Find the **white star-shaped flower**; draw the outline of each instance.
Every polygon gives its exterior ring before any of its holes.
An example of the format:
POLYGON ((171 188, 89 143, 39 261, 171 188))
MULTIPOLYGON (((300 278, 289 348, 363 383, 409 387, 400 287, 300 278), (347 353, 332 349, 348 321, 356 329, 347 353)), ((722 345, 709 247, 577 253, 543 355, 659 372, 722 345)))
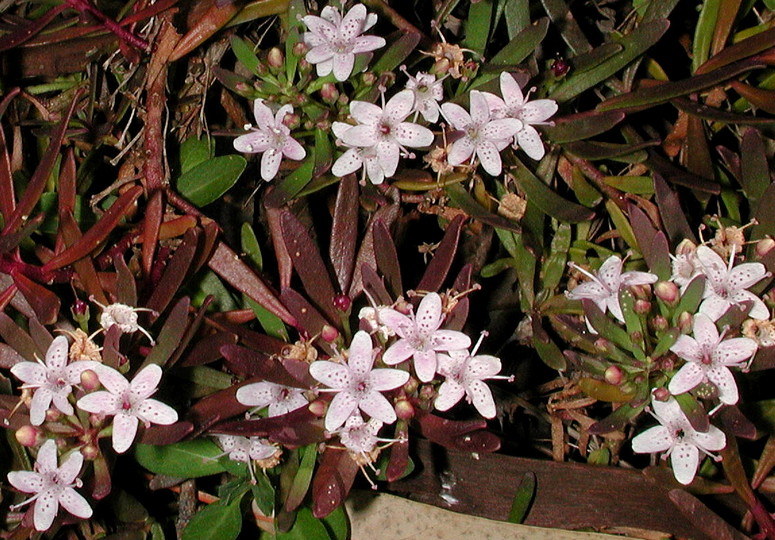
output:
POLYGON ((341 428, 337 430, 341 443, 351 452, 356 454, 367 455, 371 453, 377 446, 381 439, 376 436, 383 425, 383 422, 375 418, 371 418, 368 422, 364 421, 360 414, 356 413, 349 417, 341 428))
POLYGON ((332 72, 337 81, 346 81, 352 73, 356 54, 370 52, 386 45, 385 39, 377 36, 361 35, 376 23, 377 15, 368 13, 364 4, 356 4, 343 16, 337 8, 328 5, 322 9, 321 16, 308 15, 302 18, 309 31, 303 34, 303 41, 311 48, 304 57, 308 62, 315 65, 318 76, 325 76, 332 72))
POLYGON ((687 361, 672 378, 667 389, 675 395, 689 391, 703 382, 710 381, 718 388, 720 402, 727 404, 735 404, 738 400, 738 389, 729 367, 744 367, 745 363, 756 353, 757 345, 755 341, 745 337, 726 339, 720 336, 714 322, 705 314, 699 313, 694 316, 693 327, 693 337, 681 334, 670 350, 683 359, 687 361))
POLYGON ((596 274, 592 274, 571 262, 570 265, 590 278, 590 281, 580 284, 571 291, 566 291, 566 296, 571 300, 590 299, 604 312, 608 309, 618 321, 625 322, 619 300, 619 292, 621 288, 637 285, 654 284, 659 278, 655 275, 647 272, 631 271, 622 273, 623 261, 616 255, 608 257, 600 267, 596 274))
POLYGON ((248 406, 262 408, 268 406, 268 416, 271 417, 282 415, 304 406, 308 404, 308 400, 304 397, 302 389, 295 388, 266 381, 248 384, 239 388, 236 393, 236 398, 238 402, 248 406))
POLYGON ((416 148, 428 146, 434 141, 434 133, 425 127, 405 120, 411 113, 414 105, 413 91, 405 90, 396 94, 382 107, 375 104, 361 101, 351 101, 350 106, 350 115, 358 124, 353 126, 338 122, 333 123, 332 129, 339 140, 350 149, 337 160, 332 168, 332 172, 337 176, 343 176, 353 172, 364 165, 372 183, 381 183, 382 179, 393 176, 397 169, 401 155, 408 156, 407 148, 416 148))
POLYGON ((472 404, 484 418, 495 418, 496 410, 491 390, 483 381, 490 379, 510 379, 509 377, 497 376, 501 369, 501 363, 499 358, 489 355, 476 355, 478 348, 481 343, 481 338, 472 352, 465 350, 452 351, 438 356, 438 373, 446 378, 440 387, 434 405, 437 410, 446 411, 453 407, 465 396, 467 401, 472 404))
POLYGON ((514 144, 522 149, 532 159, 539 160, 544 157, 545 151, 543 143, 537 130, 532 125, 553 125, 548 119, 558 111, 558 104, 552 99, 541 99, 528 101, 530 94, 524 95, 518 83, 510 73, 503 71, 500 76, 500 86, 502 98, 490 93, 484 93, 494 117, 501 117, 516 118, 522 122, 522 127, 514 136, 514 144))
POLYGON ((445 103, 441 105, 442 114, 453 127, 460 132, 462 136, 453 142, 448 152, 447 158, 450 165, 459 165, 476 156, 479 160, 486 172, 493 176, 498 176, 502 170, 502 161, 500 155, 500 151, 507 147, 515 135, 523 126, 523 122, 515 118, 504 118, 496 119, 492 118, 490 108, 484 93, 472 89, 470 93, 470 113, 460 106, 454 103, 445 103))
POLYGON ((45 362, 20 362, 11 367, 11 373, 25 384, 21 388, 34 389, 33 396, 29 407, 30 421, 35 426, 40 425, 44 422, 46 414, 53 402, 54 407, 66 415, 71 415, 75 412, 68 399, 72 392, 73 386, 79 384, 81 373, 88 369, 93 369, 100 363, 93 361, 77 361, 68 365, 68 342, 66 336, 58 336, 53 340, 46 353, 45 362))
POLYGON ((347 363, 340 363, 329 361, 316 361, 311 364, 309 370, 312 377, 330 388, 319 391, 336 393, 329 406, 325 420, 325 428, 329 431, 335 431, 358 409, 372 417, 388 424, 395 422, 397 418, 393 406, 381 393, 398 388, 409 380, 409 372, 395 369, 373 369, 375 357, 371 336, 366 331, 358 331, 353 338, 348 353, 347 363))
POLYGON ((59 467, 55 440, 49 439, 40 447, 33 471, 12 471, 7 474, 8 482, 21 492, 34 494, 31 498, 11 508, 15 509, 25 504, 34 503, 33 523, 36 530, 41 531, 48 530, 57 514, 61 505, 70 513, 84 520, 92 516, 92 510, 85 498, 75 491, 74 487, 81 487, 82 483, 77 477, 82 467, 83 457, 79 451, 73 451, 59 467))
POLYGON ((714 321, 718 320, 731 306, 750 301, 754 305, 748 314, 751 318, 760 319, 769 319, 769 311, 761 299, 747 289, 770 275, 762 263, 745 263, 734 266, 734 252, 730 256, 729 264, 725 264, 721 256, 707 246, 698 246, 696 253, 702 272, 707 278, 703 295, 704 299, 698 311, 707 315, 714 321))
POLYGON ((391 345, 383 355, 383 361, 389 365, 399 364, 412 356, 417 377, 423 382, 430 382, 436 374, 437 364, 437 352, 467 349, 471 344, 470 337, 459 331, 439 329, 443 321, 441 297, 436 293, 429 293, 422 299, 415 314, 408 316, 388 307, 380 311, 380 318, 383 324, 390 328, 400 339, 391 345))
POLYGON ((415 112, 415 121, 419 112, 427 122, 435 123, 439 120, 440 108, 439 102, 444 98, 442 79, 436 79, 435 75, 423 72, 418 72, 416 76, 412 76, 407 73, 408 80, 406 84, 406 89, 412 91, 414 96, 414 106, 412 112, 415 112))
POLYGON ((254 460, 261 461, 271 458, 279 451, 278 447, 267 440, 259 437, 246 437, 234 435, 215 435, 216 442, 228 455, 231 460, 245 463, 249 463, 254 460))
POLYGON ((263 180, 268 181, 272 179, 277 175, 283 156, 293 160, 301 160, 306 156, 306 152, 299 142, 291 137, 289 128, 283 122, 284 117, 294 112, 292 106, 287 104, 282 106, 274 116, 271 110, 260 98, 254 101, 254 114, 256 122, 256 129, 249 125, 244 126, 251 132, 236 138, 233 142, 234 147, 237 151, 245 153, 262 153, 260 172, 263 180))
POLYGON ((661 425, 650 428, 632 439, 632 448, 637 453, 648 453, 665 452, 663 459, 670 456, 675 479, 682 484, 687 485, 691 483, 699 465, 699 456, 700 452, 707 454, 722 450, 726 444, 725 434, 715 426, 711 425, 706 433, 696 431, 692 426, 676 400, 672 397, 667 401, 652 400, 654 415, 661 425))
POLYGON ((136 435, 139 420, 147 427, 151 424, 171 425, 178 420, 177 412, 166 404, 150 398, 156 391, 162 375, 162 370, 157 364, 150 364, 137 373, 131 383, 115 369, 100 364, 94 369, 106 390, 94 392, 80 398, 77 403, 77 408, 91 413, 114 416, 112 439, 113 448, 118 453, 122 453, 129 449, 136 435))

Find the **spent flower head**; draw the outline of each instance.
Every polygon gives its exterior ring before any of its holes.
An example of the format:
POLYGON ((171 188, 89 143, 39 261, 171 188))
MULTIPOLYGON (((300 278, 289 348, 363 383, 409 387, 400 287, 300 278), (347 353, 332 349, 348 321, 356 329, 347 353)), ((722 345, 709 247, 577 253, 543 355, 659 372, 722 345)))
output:
POLYGON ((399 364, 412 357, 416 374, 420 381, 429 382, 434 378, 437 368, 437 352, 467 349, 471 344, 470 337, 459 331, 439 329, 444 320, 441 297, 436 293, 429 293, 422 299, 415 314, 405 315, 394 309, 388 308, 380 311, 381 321, 400 338, 383 353, 383 361, 389 365, 399 364))
POLYGON ((93 369, 100 363, 93 361, 77 361, 68 365, 68 342, 66 336, 58 336, 53 340, 46 353, 44 362, 20 362, 11 367, 11 373, 23 382, 22 388, 34 390, 29 407, 31 424, 37 426, 44 422, 46 413, 53 403, 54 407, 66 415, 72 415, 74 410, 69 400, 74 386, 80 383, 81 375, 86 369, 93 369))
POLYGON ((393 407, 386 397, 380 393, 398 388, 409 380, 409 372, 395 369, 374 369, 375 352, 370 335, 364 331, 358 331, 353 338, 349 349, 347 362, 317 361, 311 364, 309 370, 312 377, 330 388, 319 391, 336 393, 326 412, 325 429, 332 432, 342 426, 351 415, 359 409, 371 417, 388 424, 395 422, 397 418, 393 407))
POLYGON ((289 128, 282 122, 286 115, 293 113, 293 107, 287 104, 280 107, 275 115, 262 99, 257 99, 254 103, 255 128, 249 125, 244 127, 251 132, 237 137, 233 142, 234 148, 238 151, 246 153, 262 153, 260 172, 263 180, 268 181, 272 179, 277 175, 283 156, 293 160, 301 160, 306 156, 306 152, 299 142, 291 137, 289 128))
POLYGON ((83 463, 83 457, 80 452, 74 451, 58 466, 57 445, 53 439, 49 439, 40 447, 33 471, 12 471, 7 474, 8 482, 21 492, 35 494, 21 504, 12 506, 13 510, 25 504, 34 503, 33 523, 36 530, 44 531, 50 528, 61 504, 70 513, 84 520, 92 516, 92 509, 84 497, 73 488, 81 487, 82 483, 78 477, 83 463))
POLYGON ((670 456, 675 479, 682 484, 687 485, 691 483, 699 466, 699 456, 700 452, 707 454, 722 450, 726 444, 725 434, 719 429, 711 424, 707 432, 699 432, 694 429, 675 398, 671 397, 666 401, 652 399, 653 414, 661 425, 650 428, 636 436, 632 441, 632 448, 637 453, 648 453, 665 452, 663 459, 670 456))
POLYGON ((129 449, 136 435, 139 421, 147 427, 151 424, 171 425, 178 420, 177 412, 166 404, 149 397, 156 392, 162 375, 162 370, 157 364, 150 364, 137 373, 131 383, 120 373, 111 367, 101 364, 93 368, 106 390, 89 393, 77 401, 78 408, 91 413, 113 416, 112 444, 116 453, 122 453, 129 449))
POLYGON ((336 81, 346 81, 352 73, 356 55, 369 52, 385 46, 386 40, 381 37, 362 34, 376 24, 377 16, 368 12, 364 4, 355 4, 343 17, 340 10, 332 6, 327 6, 322 9, 320 16, 308 15, 302 18, 309 31, 303 34, 303 40, 310 48, 305 57, 306 61, 315 65, 318 76, 325 76, 333 72, 336 81))
POLYGON ((729 367, 744 367, 746 362, 756 353, 757 345, 754 340, 744 337, 725 339, 723 335, 719 335, 716 325, 706 314, 698 313, 693 320, 693 337, 681 334, 670 350, 686 362, 673 377, 668 386, 670 392, 677 395, 693 389, 704 382, 710 382, 717 387, 719 400, 725 404, 735 404, 738 400, 738 389, 729 367))

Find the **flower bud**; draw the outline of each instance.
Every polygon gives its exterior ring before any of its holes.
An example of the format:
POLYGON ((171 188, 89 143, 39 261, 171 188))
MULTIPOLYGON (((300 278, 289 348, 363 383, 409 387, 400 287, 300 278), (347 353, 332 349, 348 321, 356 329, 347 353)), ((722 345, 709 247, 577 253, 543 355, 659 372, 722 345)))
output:
POLYGON ((674 306, 679 299, 680 295, 678 286, 672 281, 660 281, 655 284, 654 289, 655 295, 669 306, 674 306))
POLYGON ((670 399, 671 395, 668 389, 663 387, 661 387, 653 390, 652 394, 654 398, 659 401, 665 402, 670 399))
POLYGON ((659 368, 663 371, 668 373, 673 371, 675 367, 675 358, 671 355, 667 355, 660 358, 659 363, 659 368))
POLYGON ((415 413, 414 407, 410 401, 405 399, 402 399, 395 403, 395 409, 396 415, 399 419, 404 420, 409 420, 413 418, 415 413))
POLYGON ((87 303, 80 299, 76 299, 72 307, 72 311, 75 317, 82 317, 88 314, 89 309, 87 303))
POLYGON ((615 366, 610 366, 605 370, 604 377, 605 381, 613 385, 619 385, 623 381, 624 375, 620 367, 613 365, 615 366))
POLYGON ((298 67, 299 71, 302 75, 304 75, 310 72, 312 67, 312 63, 311 65, 305 58, 301 58, 298 63, 298 67))
POLYGON ((435 63, 428 72, 434 75, 441 76, 447 74, 450 69, 451 65, 449 58, 441 58, 435 62, 435 63))
POLYGON ((332 326, 325 324, 321 330, 320 336, 325 342, 331 343, 335 341, 339 337, 339 333, 337 329, 332 326))
POLYGON ((757 257, 762 258, 768 254, 775 246, 775 240, 768 236, 757 242, 755 249, 757 257))
POLYGON ((86 392, 90 392, 98 389, 100 385, 100 381, 96 372, 90 369, 86 369, 81 373, 80 378, 81 385, 86 392))
POLYGON ((637 388, 635 384, 632 382, 628 381, 626 382, 625 382, 619 386, 620 390, 625 394, 629 394, 631 395, 636 393, 637 388))
POLYGON ((639 299, 635 301, 634 308, 635 313, 642 315, 648 314, 651 311, 652 303, 646 300, 639 299))
POLYGON ((295 56, 300 57, 304 56, 309 51, 309 47, 302 41, 298 41, 300 42, 295 43, 292 48, 292 52, 295 56))
POLYGON ((372 72, 364 72, 362 75, 362 80, 364 85, 368 87, 370 87, 374 85, 377 81, 377 76, 372 72))
POLYGON ((277 68, 281 68, 284 64, 284 56, 281 50, 277 47, 273 47, 268 51, 267 56, 267 62, 270 67, 277 68))
POLYGON ((320 90, 320 94, 323 101, 328 104, 333 105, 338 99, 340 94, 336 86, 332 83, 324 83, 320 90))
POLYGON ((413 377, 410 377, 403 387, 404 392, 407 394, 414 394, 417 390, 419 386, 419 383, 417 379, 413 377))
POLYGON ((423 385, 420 389, 420 399, 423 401, 430 401, 436 397, 436 390, 431 385, 427 384, 428 385, 423 385))
POLYGON ((294 113, 290 113, 285 115, 281 123, 291 130, 295 130, 299 127, 301 123, 301 119, 299 115, 294 113))
POLYGON ((325 401, 318 399, 308 404, 308 410, 313 414, 321 418, 326 412, 327 407, 325 401))
POLYGON ((15 432, 16 439, 20 445, 27 447, 35 447, 42 443, 45 439, 44 435, 41 429, 30 425, 24 425, 15 432))
POLYGON ((693 320, 693 315, 687 312, 682 312, 678 318, 678 327, 681 333, 687 334, 692 330, 693 320))
POLYGON ((553 73, 556 78, 562 77, 566 75, 570 69, 570 64, 561 58, 556 58, 552 63, 551 68, 553 73))
POLYGON ((62 414, 58 409, 54 408, 49 408, 46 412, 46 421, 56 422, 57 421, 61 418, 62 414))
POLYGON ((333 299, 333 303, 335 308, 343 312, 347 312, 350 308, 352 304, 352 300, 348 295, 344 294, 337 294, 333 299))
POLYGON ((100 452, 98 446, 94 444, 87 444, 81 447, 80 451, 85 460, 92 461, 98 457, 100 452))
POLYGON ((652 329, 658 331, 663 331, 667 330, 669 326, 669 322, 665 317, 661 315, 657 315, 652 318, 649 322, 652 329))
POLYGON ((602 354, 606 354, 612 352, 611 345, 610 341, 604 338, 600 337, 601 338, 596 339, 594 343, 595 349, 602 354))

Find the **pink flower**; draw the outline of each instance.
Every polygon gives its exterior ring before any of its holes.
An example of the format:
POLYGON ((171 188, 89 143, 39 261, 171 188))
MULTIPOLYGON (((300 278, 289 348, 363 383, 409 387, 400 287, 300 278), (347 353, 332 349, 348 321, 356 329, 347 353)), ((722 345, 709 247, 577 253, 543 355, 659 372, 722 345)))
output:
POLYGON ((318 76, 325 76, 332 72, 337 81, 346 81, 352 73, 356 54, 370 52, 386 45, 385 38, 361 34, 373 26, 377 20, 377 15, 368 13, 364 4, 356 4, 343 17, 339 10, 331 6, 324 7, 321 12, 321 16, 308 15, 302 18, 309 31, 302 36, 305 43, 311 48, 304 57, 308 62, 315 65, 318 76))
POLYGON ((522 122, 522 128, 514 135, 514 144, 519 146, 532 159, 539 160, 544 157, 545 151, 543 143, 537 130, 532 126, 545 124, 554 125, 546 120, 558 111, 557 103, 553 100, 543 99, 528 101, 529 94, 524 95, 518 83, 510 73, 503 71, 500 75, 500 86, 503 99, 489 93, 484 93, 494 117, 516 118, 522 122))
POLYGON ((240 387, 236 393, 236 400, 244 405, 262 408, 268 406, 268 416, 270 417, 282 415, 307 405, 308 401, 304 396, 302 389, 294 388, 270 382, 265 381, 263 382, 253 383, 240 387))
POLYGON ((382 107, 372 103, 357 101, 350 102, 350 114, 357 124, 353 126, 336 121, 332 128, 337 137, 350 149, 337 160, 332 168, 332 172, 337 176, 349 174, 366 164, 370 180, 374 183, 381 183, 383 178, 394 176, 401 156, 409 156, 406 147, 415 148, 428 146, 434 141, 434 135, 428 128, 404 120, 411 114, 414 104, 414 95, 410 90, 404 90, 395 95, 382 107), (377 164, 381 171, 373 170, 377 164), (376 163, 367 161, 376 159, 376 163))
POLYGON ((246 153, 262 153, 261 164, 261 178, 267 182, 276 176, 283 156, 293 160, 301 160, 306 156, 306 152, 299 142, 290 136, 290 130, 283 122, 284 117, 293 112, 292 106, 287 104, 281 107, 273 117, 271 109, 260 98, 254 101, 254 114, 257 128, 248 125, 244 126, 252 132, 238 137, 233 142, 234 148, 238 151, 246 153))
POLYGON ((523 126, 522 121, 514 118, 506 118, 496 119, 492 118, 490 109, 484 93, 472 89, 470 93, 470 113, 455 103, 445 103, 441 105, 442 114, 462 136, 453 142, 448 153, 448 163, 453 166, 459 165, 476 156, 479 160, 486 172, 493 176, 499 176, 502 170, 500 151, 507 147, 514 136, 523 126))
POLYGON ((33 523, 36 530, 44 531, 50 528, 61 504, 68 512, 82 519, 91 518, 92 510, 85 498, 75 491, 74 487, 81 487, 82 483, 77 477, 82 467, 83 457, 78 451, 73 451, 60 467, 58 464, 56 442, 50 438, 39 449, 34 471, 12 471, 7 474, 8 481, 13 487, 25 493, 35 493, 32 497, 20 504, 10 507, 15 509, 25 504, 34 503, 33 523))
POLYGON ((724 340, 719 334, 715 324, 706 314, 699 313, 693 318, 693 337, 681 334, 670 350, 683 359, 687 361, 672 378, 668 386, 670 392, 677 395, 689 391, 703 382, 710 381, 718 388, 720 402, 727 404, 735 404, 738 400, 738 389, 729 367, 741 367, 756 353, 757 345, 754 340, 743 337, 724 340))
POLYGON ((150 364, 137 373, 131 383, 116 370, 104 365, 98 365, 95 369, 100 381, 106 390, 91 393, 81 398, 77 403, 77 407, 87 412, 109 416, 114 416, 112 439, 113 448, 118 453, 122 453, 129 449, 136 435, 139 420, 147 427, 153 424, 171 425, 178 420, 177 412, 166 404, 150 398, 156 391, 162 375, 162 370, 157 364, 150 364))
POLYGON ((253 460, 259 461, 271 458, 279 451, 278 447, 271 443, 266 439, 262 439, 258 437, 246 437, 234 435, 215 435, 216 442, 228 455, 231 460, 246 463, 248 463, 253 460))
POLYGON ((436 293, 429 293, 422 300, 415 315, 407 316, 393 309, 384 309, 380 311, 380 320, 401 338, 391 345, 383 355, 383 361, 388 365, 396 365, 413 356, 415 371, 421 382, 430 382, 436 374, 437 352, 467 349, 471 344, 470 338, 461 332, 450 330, 439 330, 443 321, 441 297, 436 293))
POLYGON ((722 450, 726 444, 725 434, 715 426, 711 425, 707 433, 699 432, 695 430, 675 399, 671 397, 667 402, 652 399, 654 415, 661 425, 650 428, 632 439, 632 450, 637 453, 648 453, 665 452, 663 459, 671 455, 671 463, 676 480, 682 484, 687 485, 691 483, 699 465, 699 452, 708 453, 722 450))
POLYGON ((419 72, 413 77, 407 73, 408 80, 406 84, 406 89, 412 91, 414 96, 414 102, 413 111, 416 119, 418 113, 422 115, 425 120, 433 123, 437 122, 439 118, 440 108, 439 102, 443 99, 443 89, 442 78, 437 80, 435 75, 423 72, 419 72))
POLYGON ((389 424, 395 422, 397 417, 392 405, 381 393, 400 387, 409 380, 408 372, 395 369, 373 369, 375 354, 370 335, 364 331, 358 331, 353 338, 348 353, 347 364, 328 361, 316 361, 311 364, 309 370, 312 377, 330 388, 321 390, 336 393, 329 406, 325 420, 325 428, 329 431, 336 431, 358 409, 372 417, 389 424))
POLYGON ((21 388, 35 389, 30 405, 30 421, 32 425, 41 425, 45 419, 45 415, 52 403, 58 410, 67 415, 72 415, 74 410, 69 400, 73 385, 79 384, 81 373, 88 369, 93 369, 100 363, 93 361, 77 361, 67 366, 69 344, 65 336, 58 336, 52 342, 45 355, 45 362, 20 362, 11 367, 12 374, 25 383, 21 388))
POLYGON ((348 418, 343 427, 337 431, 342 445, 354 454, 369 455, 377 446, 380 439, 376 436, 384 423, 373 417, 367 422, 357 413, 348 418))
POLYGON ((467 401, 472 404, 484 418, 494 418, 496 414, 496 408, 490 388, 482 381, 490 379, 510 379, 509 377, 497 376, 501 369, 501 363, 498 357, 487 355, 476 355, 481 339, 472 352, 465 350, 452 351, 438 356, 438 373, 446 378, 440 387, 434 405, 437 410, 444 411, 449 410, 465 396, 467 401))
POLYGON ((760 298, 746 289, 752 286, 770 275, 762 263, 745 263, 734 266, 734 250, 730 256, 729 264, 725 264, 721 256, 708 247, 700 245, 695 252, 702 272, 707 278, 703 295, 704 299, 698 311, 707 315, 714 321, 718 320, 731 306, 751 302, 753 306, 748 314, 751 318, 760 319, 769 319, 769 311, 760 298))
POLYGON ((658 279, 656 275, 645 272, 630 271, 622 273, 623 261, 617 256, 610 256, 600 267, 596 274, 592 274, 572 263, 570 265, 589 277, 590 281, 580 284, 571 291, 566 292, 566 296, 570 299, 590 299, 604 312, 608 309, 618 321, 625 322, 619 300, 619 292, 621 288, 625 287, 655 283, 658 279))

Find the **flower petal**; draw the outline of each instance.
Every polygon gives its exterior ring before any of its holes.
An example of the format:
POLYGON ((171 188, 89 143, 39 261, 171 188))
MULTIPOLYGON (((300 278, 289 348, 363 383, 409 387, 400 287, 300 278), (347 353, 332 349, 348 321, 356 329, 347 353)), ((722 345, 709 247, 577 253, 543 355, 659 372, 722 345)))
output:
POLYGON ((423 126, 408 122, 402 122, 395 128, 393 133, 396 141, 400 144, 404 146, 413 148, 430 146, 433 142, 435 138, 431 130, 423 126))
POLYGON ((120 454, 128 450, 131 446, 135 438, 138 427, 138 418, 131 415, 121 413, 115 415, 113 422, 113 427, 112 444, 115 451, 120 454))
POLYGON ((428 293, 421 301, 418 307, 415 317, 415 322, 417 329, 421 336, 428 337, 438 329, 441 323, 442 311, 442 304, 441 297, 436 293, 428 293))
POLYGON ((463 397, 465 393, 464 387, 458 383, 450 379, 448 379, 440 386, 437 397, 434 403, 435 408, 440 411, 447 411, 459 402, 463 397))
POLYGON ((367 17, 367 8, 362 4, 356 4, 347 12, 339 26, 338 32, 341 39, 349 41, 361 33, 367 17))
POLYGON ((740 264, 732 268, 727 277, 727 284, 730 289, 747 289, 757 283, 762 279, 768 275, 765 266, 761 263, 753 262, 740 264))
POLYGON ((691 436, 692 441, 699 447, 709 452, 715 452, 724 449, 726 445, 726 440, 724 432, 715 426, 710 424, 708 432, 704 433, 694 431, 691 436))
POLYGON ((436 330, 431 337, 430 344, 434 351, 453 351, 462 349, 466 349, 471 346, 471 341, 470 337, 462 332, 451 330, 436 330))
POLYGON ((501 371, 502 367, 500 359, 494 356, 488 355, 477 355, 469 359, 466 367, 467 375, 471 378, 482 379, 497 375, 501 371))
POLYGON ((480 140, 476 147, 476 153, 485 171, 492 176, 497 176, 501 174, 502 170, 502 162, 499 151, 493 142, 486 140, 480 140))
POLYGON ((699 451, 697 447, 686 442, 682 442, 675 445, 671 454, 671 463, 676 480, 683 485, 687 485, 691 483, 696 473, 699 463, 699 451))
POLYGON ((467 135, 453 142, 448 152, 447 158, 448 164, 453 166, 462 164, 472 156, 476 148, 475 144, 467 135))
POLYGON ((736 404, 739 399, 738 389, 732 373, 726 366, 717 366, 707 371, 707 377, 711 382, 715 384, 719 392, 719 400, 723 403, 730 405, 736 404))
POLYGON ((37 472, 29 471, 12 471, 7 474, 8 482, 16 489, 25 493, 36 493, 41 492, 45 483, 41 474, 37 472))
POLYGON ((490 119, 490 109, 486 98, 480 91, 472 90, 469 97, 470 105, 470 115, 472 122, 480 126, 486 124, 490 119))
POLYGON ((414 361, 414 366, 417 377, 421 382, 430 382, 434 377, 436 373, 437 362, 436 358, 437 354, 434 350, 422 351, 418 351, 416 350, 413 355, 414 361))
POLYGON ((80 398, 76 405, 79 409, 90 413, 110 415, 114 414, 117 410, 117 395, 107 391, 95 391, 80 398))
POLYGON ((342 82, 347 80, 352 73, 354 65, 355 57, 354 53, 335 53, 333 59, 333 72, 336 80, 342 82))
POLYGON ((21 361, 12 366, 10 370, 13 375, 23 382, 29 385, 39 386, 45 384, 47 381, 47 370, 44 366, 37 362, 21 361))
POLYGON ((137 409, 137 416, 145 422, 149 422, 155 424, 166 425, 170 425, 174 423, 178 420, 178 414, 173 408, 155 399, 145 399, 137 409))
POLYGON ((305 60, 311 64, 315 64, 319 75, 320 70, 327 68, 326 75, 331 72, 333 65, 334 50, 328 42, 321 43, 316 45, 316 41, 307 41, 307 44, 313 47, 305 54, 305 60))
POLYGON ((386 177, 390 177, 394 175, 397 169, 400 159, 400 151, 399 147, 395 142, 389 141, 380 141, 376 147, 377 159, 386 177))
POLYGON ((155 393, 162 376, 162 370, 160 366, 156 364, 149 364, 135 375, 130 385, 132 394, 140 398, 144 399, 155 393))
POLYGON ((301 160, 306 156, 306 152, 302 145, 292 137, 288 136, 285 141, 282 147, 282 151, 283 155, 291 159, 296 161, 301 160))
POLYGON ((352 53, 357 54, 373 51, 383 47, 386 45, 386 40, 381 37, 380 36, 368 36, 360 36, 356 38, 352 46, 352 53))
POLYGON ((470 397, 475 408, 484 418, 491 419, 496 416, 496 408, 491 391, 487 385, 480 380, 475 380, 470 382, 466 389, 468 394, 470 397))
POLYGON ((705 378, 705 371, 698 363, 688 362, 673 376, 668 385, 668 390, 675 395, 681 394, 694 388, 702 382, 705 378))
POLYGON ((363 380, 371 370, 374 362, 374 350, 371 336, 363 330, 359 330, 353 337, 351 343, 349 351, 348 365, 351 373, 351 377, 357 380, 363 380))
POLYGON ((273 148, 266 151, 262 156, 260 170, 262 179, 265 181, 270 181, 277 175, 282 159, 282 153, 273 148))
POLYGON ((493 141, 502 140, 509 141, 523 126, 522 122, 513 118, 502 118, 504 119, 494 120, 489 122, 480 130, 480 135, 485 137, 493 141))
POLYGON ((84 461, 81 452, 76 450, 71 453, 58 469, 58 477, 61 483, 66 484, 72 484, 80 473, 84 461))
POLYGON ((42 532, 48 530, 51 526, 59 508, 59 502, 53 490, 45 490, 39 495, 34 504, 33 522, 35 529, 42 532))
POLYGON ((270 404, 275 398, 275 392, 277 385, 274 383, 264 381, 246 385, 239 388, 236 393, 236 398, 238 402, 244 405, 255 407, 264 407, 270 404))
POLYGON ((652 427, 634 437, 632 441, 632 448, 635 453, 653 453, 666 451, 672 446, 673 440, 669 430, 663 425, 652 427))
POLYGON ((472 122, 471 116, 469 114, 464 108, 457 104, 453 103, 445 103, 441 105, 442 113, 447 121, 456 129, 461 130, 465 130, 472 122))
POLYGON ((382 359, 385 364, 390 365, 396 365, 406 360, 415 353, 415 349, 407 339, 401 338, 390 346, 383 354, 382 359))
POLYGON ((386 369, 382 368, 372 370, 369 375, 369 380, 373 389, 379 391, 386 391, 395 389, 405 384, 409 378, 409 373, 399 369, 386 369))
POLYGON ((546 99, 540 99, 526 103, 520 112, 519 118, 524 122, 528 124, 536 124, 545 122, 550 117, 556 113, 558 109, 558 105, 554 100, 546 99))
POLYGON ((703 352, 697 341, 692 337, 685 335, 680 335, 675 342, 670 348, 671 351, 681 358, 689 361, 698 363, 702 362, 703 356, 703 352))
POLYGON ((47 387, 39 387, 34 393, 29 406, 30 419, 31 425, 38 426, 44 422, 46 414, 51 405, 53 395, 51 390, 47 387))
POLYGON ((717 295, 713 294, 712 296, 708 296, 700 305, 698 312, 706 315, 713 321, 717 321, 731 306, 729 301, 717 295))
POLYGON ((67 511, 76 516, 83 519, 86 519, 92 516, 92 509, 86 499, 71 488, 66 488, 60 493, 58 498, 59 502, 67 511))
POLYGON ((92 369, 96 372, 101 383, 108 391, 114 394, 118 394, 129 388, 130 384, 124 376, 116 370, 104 364, 98 364, 92 369))
POLYGON ((388 424, 395 422, 397 418, 393 407, 387 399, 380 393, 376 391, 368 392, 359 402, 358 406, 361 410, 370 416, 388 424))
POLYGON ((728 366, 739 364, 748 360, 756 353, 758 346, 754 340, 742 337, 740 338, 734 338, 725 340, 718 344, 713 353, 713 359, 714 363, 728 366))
POLYGON ((336 160, 331 170, 334 175, 338 177, 342 177, 346 175, 354 172, 362 167, 363 163, 359 149, 351 148, 336 160))
POLYGON ((376 131, 373 125, 363 123, 353 127, 342 134, 341 139, 344 144, 356 147, 370 147, 375 145, 378 143, 378 139, 376 135, 376 131))
POLYGON ((68 358, 68 352, 69 346, 66 336, 60 335, 53 340, 48 349, 45 356, 45 362, 48 367, 61 369, 66 365, 68 358))
POLYGON ((520 108, 524 105, 525 101, 523 93, 519 85, 512 75, 506 71, 501 72, 499 80, 501 93, 505 102, 509 108, 520 108))
POLYGON ((262 129, 274 125, 275 119, 271 109, 266 105, 262 99, 255 99, 253 110, 257 128, 262 129))
POLYGON ((331 388, 338 389, 342 389, 348 387, 351 381, 350 369, 345 365, 333 362, 320 360, 313 362, 309 368, 310 374, 313 378, 331 388))
POLYGON ((332 400, 329 406, 325 419, 325 429, 329 431, 334 431, 342 425, 358 406, 357 400, 353 394, 345 391, 337 393, 332 400))
POLYGON ((249 153, 258 153, 265 152, 269 147, 269 136, 264 132, 255 130, 238 137, 233 141, 233 146, 238 152, 249 153))

